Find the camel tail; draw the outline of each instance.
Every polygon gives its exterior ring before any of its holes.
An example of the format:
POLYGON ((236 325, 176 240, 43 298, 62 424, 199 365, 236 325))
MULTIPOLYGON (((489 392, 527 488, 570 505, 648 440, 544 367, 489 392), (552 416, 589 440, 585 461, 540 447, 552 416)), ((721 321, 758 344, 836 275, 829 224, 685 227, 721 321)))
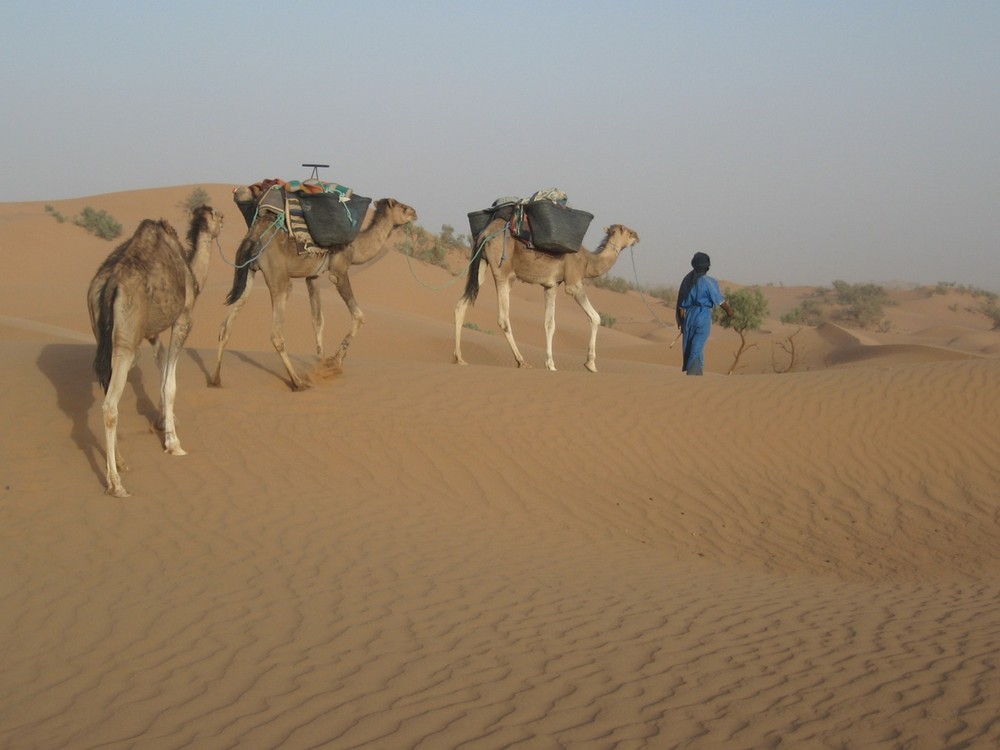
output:
POLYGON ((225 305, 232 305, 242 296, 246 288, 248 277, 250 273, 251 260, 258 241, 251 235, 247 235, 242 242, 237 251, 235 259, 235 269, 232 287, 225 301, 225 305))
POLYGON ((471 261, 469 266, 463 298, 471 304, 475 303, 480 289, 479 276, 479 271, 480 265, 483 261, 481 253, 476 253, 471 261))
POLYGON ((107 393, 112 375, 112 363, 114 322, 114 305, 118 290, 118 285, 110 278, 101 291, 99 305, 97 313, 97 348, 93 364, 94 371, 104 392, 107 393))

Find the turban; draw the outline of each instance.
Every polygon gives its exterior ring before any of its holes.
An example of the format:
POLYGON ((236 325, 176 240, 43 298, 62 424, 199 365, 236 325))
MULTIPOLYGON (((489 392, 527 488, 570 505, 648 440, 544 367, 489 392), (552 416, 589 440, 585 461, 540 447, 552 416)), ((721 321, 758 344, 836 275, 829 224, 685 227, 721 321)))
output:
POLYGON ((710 267, 710 258, 706 253, 700 252, 696 252, 691 261, 692 268, 699 273, 704 273, 708 271, 710 267))

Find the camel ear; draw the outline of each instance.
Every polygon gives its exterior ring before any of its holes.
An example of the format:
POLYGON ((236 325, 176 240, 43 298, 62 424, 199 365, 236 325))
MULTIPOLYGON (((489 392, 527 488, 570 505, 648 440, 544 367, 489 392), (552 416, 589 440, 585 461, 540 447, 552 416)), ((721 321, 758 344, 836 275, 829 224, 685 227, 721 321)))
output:
POLYGON ((391 208, 396 206, 398 203, 396 200, 392 198, 388 198, 387 201, 387 206, 391 208))

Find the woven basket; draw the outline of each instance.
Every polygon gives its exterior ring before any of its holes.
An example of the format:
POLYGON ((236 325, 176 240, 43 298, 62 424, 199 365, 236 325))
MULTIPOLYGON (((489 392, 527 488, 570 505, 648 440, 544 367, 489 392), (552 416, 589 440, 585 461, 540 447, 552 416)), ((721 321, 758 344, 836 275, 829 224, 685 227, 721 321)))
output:
POLYGON ((478 211, 468 213, 468 217, 473 245, 478 240, 479 236, 487 227, 491 222, 497 219, 509 220, 513 214, 515 207, 513 204, 505 204, 500 206, 478 211))
POLYGON ((321 247, 328 247, 348 244, 354 240, 360 230, 370 203, 372 199, 355 194, 346 202, 341 202, 339 195, 334 193, 299 193, 298 197, 301 205, 304 219, 315 244, 321 247))
POLYGON ((537 249, 555 253, 576 252, 580 250, 585 235, 594 216, 587 212, 562 206, 550 201, 543 200, 526 203, 524 209, 529 221, 532 245, 537 249))

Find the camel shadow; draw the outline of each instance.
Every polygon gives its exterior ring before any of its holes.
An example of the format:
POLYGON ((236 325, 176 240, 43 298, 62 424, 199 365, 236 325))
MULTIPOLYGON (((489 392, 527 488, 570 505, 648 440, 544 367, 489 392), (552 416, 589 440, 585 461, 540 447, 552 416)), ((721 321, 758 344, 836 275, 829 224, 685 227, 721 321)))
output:
MULTIPOLYGON (((94 396, 101 393, 92 369, 94 346, 77 344, 50 344, 42 349, 36 361, 39 369, 55 387, 57 406, 71 421, 70 436, 74 443, 86 457, 93 471, 103 480, 105 473, 104 443, 103 434, 96 434, 89 426, 90 413, 103 399, 94 396)), ((128 381, 136 396, 137 411, 153 426, 158 418, 159 409, 146 390, 142 369, 136 366, 129 374, 128 381)))
MULTIPOLYGON (((256 359, 238 351, 228 351, 227 356, 234 357, 245 364, 275 378, 286 385, 291 385, 283 370, 266 366, 256 359)), ((199 350, 185 350, 186 354, 194 361, 204 375, 206 384, 210 387, 214 387, 211 382, 211 374, 208 362, 199 350)), ((310 364, 308 359, 294 355, 289 356, 297 366, 304 368, 310 364)))

